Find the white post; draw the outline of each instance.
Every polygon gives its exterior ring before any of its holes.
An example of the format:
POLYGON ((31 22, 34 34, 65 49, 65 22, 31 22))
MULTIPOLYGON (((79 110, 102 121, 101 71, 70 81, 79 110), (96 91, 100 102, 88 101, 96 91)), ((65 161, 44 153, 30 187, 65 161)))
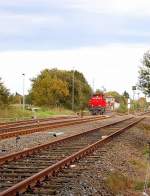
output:
POLYGON ((130 98, 128 98, 128 116, 130 112, 130 98))

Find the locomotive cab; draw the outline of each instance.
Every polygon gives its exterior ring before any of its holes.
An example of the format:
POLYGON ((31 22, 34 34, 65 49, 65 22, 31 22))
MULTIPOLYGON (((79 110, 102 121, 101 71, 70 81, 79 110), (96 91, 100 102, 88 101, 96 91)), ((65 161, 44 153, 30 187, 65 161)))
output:
POLYGON ((89 111, 90 111, 92 115, 99 115, 97 114, 103 115, 105 113, 106 105, 106 101, 103 94, 94 94, 89 101, 88 105, 89 109, 89 111))

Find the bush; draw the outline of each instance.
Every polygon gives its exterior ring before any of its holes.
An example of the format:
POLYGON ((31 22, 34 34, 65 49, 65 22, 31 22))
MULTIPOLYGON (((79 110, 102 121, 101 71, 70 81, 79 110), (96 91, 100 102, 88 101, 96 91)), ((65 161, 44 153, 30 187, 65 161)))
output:
POLYGON ((126 113, 127 111, 127 106, 124 104, 120 104, 120 106, 117 111, 117 112, 122 113, 126 113))

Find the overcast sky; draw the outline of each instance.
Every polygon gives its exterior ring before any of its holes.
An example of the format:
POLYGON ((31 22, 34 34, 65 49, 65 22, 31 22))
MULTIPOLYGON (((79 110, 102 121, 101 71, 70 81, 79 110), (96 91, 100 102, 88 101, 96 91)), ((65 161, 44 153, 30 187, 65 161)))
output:
POLYGON ((100 89, 103 85, 107 90, 115 90, 121 93, 125 90, 131 92, 131 87, 137 83, 138 71, 144 53, 149 49, 150 39, 150 0, 60 0, 0 0, 0 76, 5 85, 13 93, 17 92, 22 93, 22 73, 25 73, 25 84, 26 94, 30 87, 30 78, 36 77, 44 68, 54 68, 71 70, 73 68, 83 73, 90 85, 96 89, 100 89))

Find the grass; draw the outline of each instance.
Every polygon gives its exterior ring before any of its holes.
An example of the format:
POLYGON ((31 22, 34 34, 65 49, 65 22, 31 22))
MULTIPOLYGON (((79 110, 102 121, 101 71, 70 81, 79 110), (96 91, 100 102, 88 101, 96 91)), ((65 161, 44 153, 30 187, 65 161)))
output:
MULTIPOLYGON (((141 173, 141 175, 134 180, 133 183, 133 189, 136 191, 142 191, 144 187, 144 182, 145 184, 144 180, 145 176, 145 172, 147 168, 147 161, 145 160, 131 160, 130 162, 139 173, 141 173)), ((150 186, 150 178, 147 183, 148 189, 150 186)))
POLYGON ((141 123, 137 126, 140 128, 145 130, 150 131, 150 125, 145 123, 141 123))
POLYGON ((44 118, 49 117, 55 115, 67 115, 76 114, 70 110, 69 110, 62 108, 39 108, 39 110, 35 112, 33 112, 30 110, 26 110, 26 108, 23 112, 22 107, 19 106, 21 105, 10 105, 9 107, 5 108, 0 108, 0 122, 14 121, 19 120, 26 119, 30 119, 34 116, 36 116, 38 118, 44 118))
POLYGON ((131 180, 128 177, 117 171, 115 172, 110 173, 106 180, 107 186, 114 192, 112 193, 118 194, 119 192, 127 190, 129 188, 131 188, 132 184, 131 180))
POLYGON ((46 108, 42 108, 36 112, 36 116, 40 118, 41 117, 48 117, 54 115, 71 115, 75 113, 73 112, 70 110, 69 110, 62 108, 49 108, 51 109, 46 108))
POLYGON ((14 106, 10 106, 7 108, 1 108, 0 111, 0 120, 1 122, 6 121, 14 121, 20 119, 27 118, 31 118, 32 114, 32 112, 30 111, 26 111, 26 110, 23 112, 22 108, 14 106))
MULTIPOLYGON (((142 181, 137 181, 136 183, 135 181, 134 189, 137 191, 142 191, 144 187, 144 183, 146 182, 142 181)), ((150 178, 147 183, 147 187, 150 188, 150 178)))
POLYGON ((127 111, 127 106, 123 104, 120 104, 120 106, 117 110, 118 113, 126 113, 127 111))
POLYGON ((129 161, 137 170, 141 170, 146 169, 147 163, 145 160, 138 160, 140 159, 136 160, 138 159, 134 159, 129 161))
MULTIPOLYGON (((134 180, 128 179, 130 178, 117 171, 115 172, 113 172, 109 174, 106 180, 106 183, 107 185, 111 190, 114 194, 118 195, 119 193, 126 192, 128 190, 142 191, 144 187, 144 179, 142 180, 137 180, 139 179, 134 180)), ((150 188, 150 178, 147 183, 147 187, 150 188)), ((135 165, 139 164, 137 162, 133 162, 134 166, 135 165)))
POLYGON ((143 156, 144 154, 146 158, 147 156, 147 160, 148 159, 150 152, 149 146, 148 145, 144 147, 143 152, 143 156))

